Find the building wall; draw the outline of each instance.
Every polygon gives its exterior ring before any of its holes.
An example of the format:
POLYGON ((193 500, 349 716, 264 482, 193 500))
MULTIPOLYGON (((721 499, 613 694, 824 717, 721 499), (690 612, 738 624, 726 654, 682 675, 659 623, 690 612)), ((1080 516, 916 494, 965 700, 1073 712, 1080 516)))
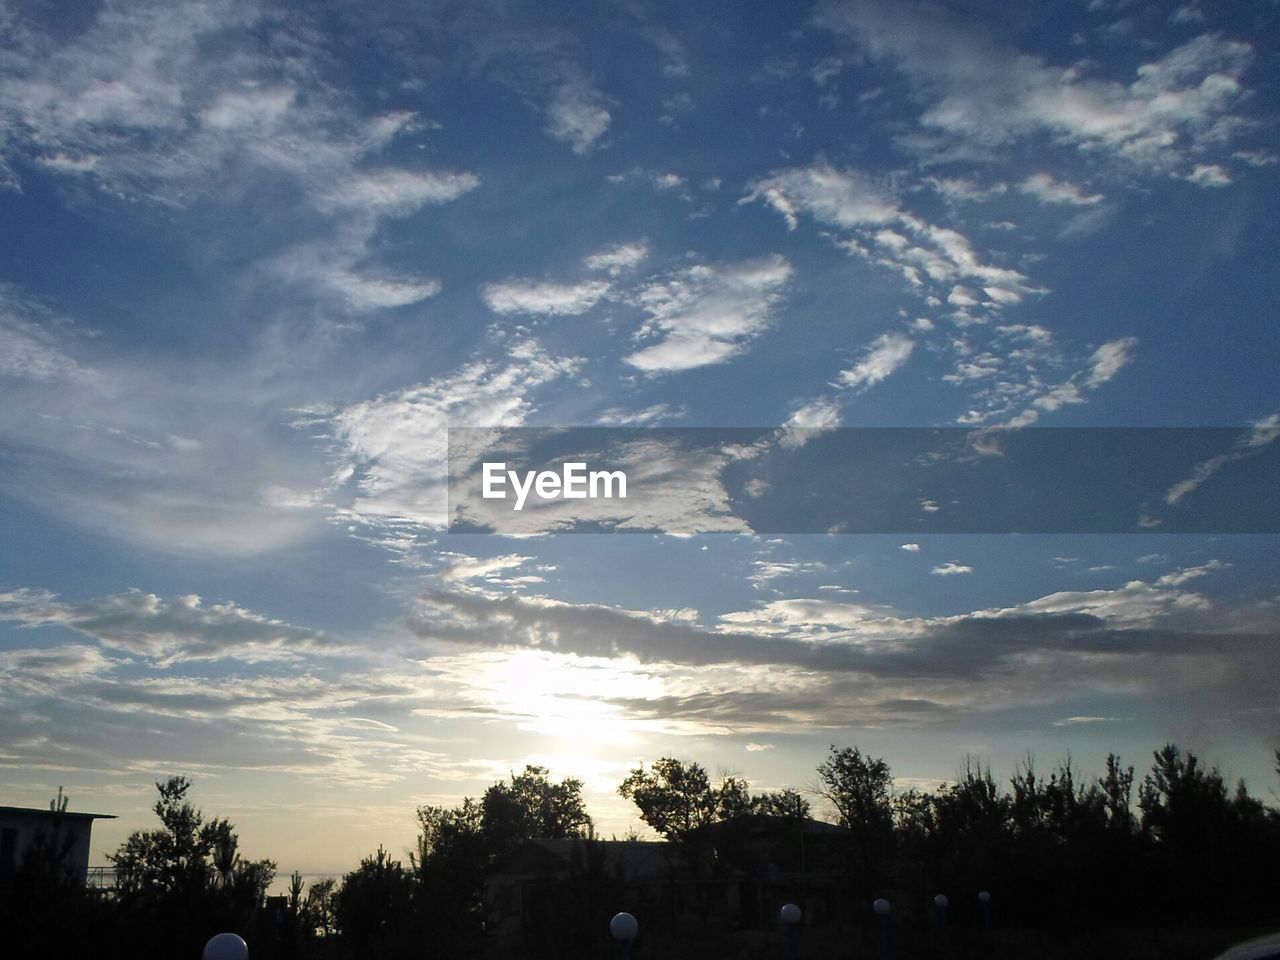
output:
POLYGON ((59 825, 55 815, 49 811, 0 811, 0 854, 11 854, 12 862, 7 863, 0 859, 0 871, 14 869, 21 865, 38 832, 43 831, 49 834, 57 826, 62 832, 61 837, 70 836, 74 838, 66 864, 74 876, 82 883, 87 875, 90 851, 91 818, 64 814, 59 825))

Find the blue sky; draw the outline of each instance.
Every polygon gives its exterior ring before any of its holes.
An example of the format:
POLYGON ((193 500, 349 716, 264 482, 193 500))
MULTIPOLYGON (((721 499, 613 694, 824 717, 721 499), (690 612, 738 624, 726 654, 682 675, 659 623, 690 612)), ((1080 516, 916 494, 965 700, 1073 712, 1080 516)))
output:
MULTIPOLYGON (((1273 3, 922 4, 884 0, 773 5, 605 3, 227 3, 0 3, 0 783, 7 802, 41 804, 63 783, 78 806, 121 815, 96 837, 103 852, 146 821, 155 778, 187 772, 203 805, 239 824, 247 850, 307 871, 345 870, 378 845, 408 845, 415 803, 456 801, 529 761, 583 779, 598 824, 619 833, 635 819, 614 788, 635 763, 670 753, 743 774, 759 787, 806 786, 829 743, 856 743, 888 758, 903 787, 946 780, 968 752, 1006 776, 1029 750, 1047 764, 1069 753, 1093 770, 1111 748, 1142 768, 1151 750, 1174 738, 1267 795, 1277 728, 1275 632, 1280 608, 1274 536, 1140 533, 1102 536, 600 535, 509 537, 445 533, 448 426, 882 427, 1235 427, 1240 438, 1163 492, 1167 508, 1207 496, 1280 433, 1277 363, 1277 11, 1273 3)), ((690 511, 719 502, 723 462, 689 472, 690 511)))

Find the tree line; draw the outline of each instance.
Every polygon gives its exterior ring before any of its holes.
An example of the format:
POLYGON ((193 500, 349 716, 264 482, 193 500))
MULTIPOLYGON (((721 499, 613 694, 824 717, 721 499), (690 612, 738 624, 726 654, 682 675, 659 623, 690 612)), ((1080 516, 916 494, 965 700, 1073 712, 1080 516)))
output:
MULTIPOLYGON (((843 896, 840 923, 869 924, 871 901, 883 895, 904 908, 894 915, 923 920, 934 893, 950 894, 958 923, 976 922, 976 892, 989 891, 998 921, 1007 927, 1096 928, 1170 923, 1215 926, 1280 923, 1272 878, 1280 849, 1280 812, 1173 744, 1158 750, 1142 779, 1112 754, 1100 776, 1085 777, 1068 758, 1044 774, 1029 756, 1003 784, 981 763, 966 759, 954 781, 930 790, 895 791, 889 764, 852 746, 833 746, 816 768, 816 781, 807 791, 839 827, 810 869, 827 872, 843 896)), ((380 847, 343 878, 306 884, 295 873, 287 897, 267 903, 277 864, 243 855, 232 823, 208 818, 187 799, 192 783, 181 776, 157 783, 156 828, 134 832, 112 856, 118 887, 108 898, 83 889, 65 870, 66 847, 44 837, 15 872, 0 879, 0 928, 10 931, 19 956, 60 957, 91 943, 99 957, 199 957, 202 944, 217 931, 241 931, 258 960, 482 956, 486 948, 485 883, 496 865, 534 839, 598 840, 577 779, 552 780, 546 768, 531 765, 454 806, 419 806, 415 847, 396 858, 380 847)), ((811 800, 794 788, 753 794, 749 782, 734 775, 711 777, 699 762, 665 757, 632 770, 617 788, 691 878, 711 880, 742 868, 733 831, 716 828, 753 816, 784 825, 811 817, 811 800)), ((595 955, 587 947, 604 929, 594 916, 559 916, 558 956, 595 955)), ((592 909, 611 912, 600 887, 592 909)))

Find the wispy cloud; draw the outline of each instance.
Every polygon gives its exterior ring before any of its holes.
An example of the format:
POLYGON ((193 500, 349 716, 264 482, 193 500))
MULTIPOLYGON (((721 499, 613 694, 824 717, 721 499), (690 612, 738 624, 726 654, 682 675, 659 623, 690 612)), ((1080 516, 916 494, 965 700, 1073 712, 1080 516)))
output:
POLYGON ((322 415, 338 444, 333 491, 341 516, 377 525, 441 527, 446 523, 448 495, 447 468, 449 426, 516 426, 522 424, 534 408, 533 395, 545 385, 576 372, 582 361, 553 355, 531 340, 510 347, 507 361, 476 360, 431 381, 346 406, 322 415))
POLYGON ((650 252, 648 244, 644 242, 635 242, 606 247, 585 258, 583 262, 588 269, 595 271, 603 271, 615 277, 635 268, 647 258, 650 252))
POLYGON ((667 420, 680 419, 688 413, 685 407, 662 403, 635 410, 629 410, 622 408, 611 408, 601 411, 595 418, 595 422, 609 426, 641 426, 667 420))
POLYGON ((603 95, 584 80, 580 79, 562 84, 556 91, 546 110, 547 131, 552 136, 569 144, 576 153, 582 154, 588 152, 609 128, 612 118, 603 95))
POLYGON ((1275 441, 1280 434, 1280 412, 1255 422, 1249 432, 1238 440, 1233 450, 1208 459, 1196 465, 1189 476, 1175 484, 1166 491, 1163 498, 1166 505, 1175 506, 1229 464, 1258 454, 1275 441))
POLYGON ((923 127, 954 139, 989 148, 1046 134, 1085 153, 1105 153, 1151 174, 1188 174, 1204 151, 1221 151, 1248 123, 1235 111, 1248 97, 1242 79, 1255 54, 1249 45, 1207 32, 1139 66, 1135 73, 1122 81, 1074 75, 1044 59, 1006 47, 984 29, 938 8, 916 3, 828 2, 822 9, 819 22, 838 34, 848 37, 873 58, 893 63, 905 73, 927 105, 918 120, 923 127))
POLYGON ((484 300, 493 311, 500 314, 524 313, 538 315, 578 315, 586 312, 611 290, 607 282, 591 280, 573 284, 567 284, 519 279, 511 279, 486 285, 482 292, 484 300))
POLYGON ((634 302, 650 316, 637 335, 640 342, 657 338, 657 342, 625 356, 625 362, 649 374, 671 373, 723 362, 744 351, 750 340, 765 330, 773 321, 773 312, 792 273, 791 264, 780 254, 722 264, 700 264, 645 286, 634 295, 634 302))
POLYGON ((850 388, 863 388, 872 386, 886 379, 901 367, 911 356, 916 343, 910 338, 898 332, 879 335, 866 349, 863 358, 851 368, 844 370, 837 377, 838 386, 850 388))
POLYGON ((322 632, 302 628, 252 612, 232 602, 205 604, 199 596, 189 595, 167 600, 138 590, 74 603, 63 601, 47 592, 26 589, 0 594, 0 619, 15 621, 27 627, 64 627, 90 637, 110 649, 151 659, 165 666, 186 661, 233 659, 248 663, 298 658, 304 654, 340 652, 342 646, 322 632))
POLYGON ((1104 198, 1102 194, 1087 194, 1076 184, 1058 180, 1048 173, 1041 172, 1029 176, 1018 187, 1022 193, 1034 196, 1043 203, 1076 206, 1091 206, 1102 202, 1104 198))

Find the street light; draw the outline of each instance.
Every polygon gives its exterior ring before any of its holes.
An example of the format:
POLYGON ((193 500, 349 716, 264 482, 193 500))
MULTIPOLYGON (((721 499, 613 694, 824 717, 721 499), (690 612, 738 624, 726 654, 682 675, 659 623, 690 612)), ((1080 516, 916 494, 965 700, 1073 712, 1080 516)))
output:
POLYGON ((891 953, 889 938, 889 916, 891 905, 886 898, 877 898, 872 905, 872 909, 879 918, 880 933, 879 938, 879 955, 882 960, 887 960, 891 953))
POLYGON ((933 899, 937 921, 940 926, 945 926, 946 922, 946 914, 949 903, 948 897, 944 894, 939 893, 933 899))
POLYGON ((247 943, 239 936, 233 933, 220 933, 211 938, 205 945, 202 955, 202 960, 248 960, 249 954, 247 943))
POLYGON ((791 903, 787 903, 780 909, 779 918, 787 933, 789 957, 794 960, 799 956, 799 947, 800 925, 802 918, 802 912, 798 905, 791 903))
POLYGON ((983 915, 984 929, 989 929, 990 925, 990 910, 991 894, 986 890, 981 890, 978 894, 978 899, 981 906, 983 915))
POLYGON ((618 943, 618 956, 624 960, 630 957, 631 946, 638 933, 638 922, 634 916, 627 912, 619 912, 610 920, 609 929, 610 933, 618 943))

